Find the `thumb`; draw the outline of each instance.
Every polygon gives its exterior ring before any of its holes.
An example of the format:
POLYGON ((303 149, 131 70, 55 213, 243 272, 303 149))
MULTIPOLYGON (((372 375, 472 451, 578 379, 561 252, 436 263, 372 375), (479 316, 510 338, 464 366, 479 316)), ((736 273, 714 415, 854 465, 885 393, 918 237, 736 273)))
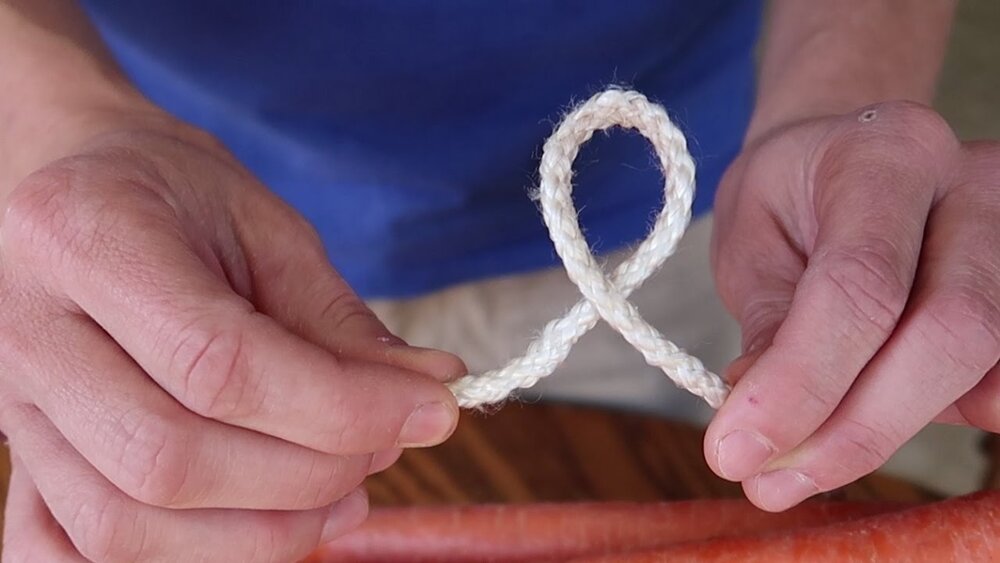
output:
POLYGON ((279 203, 261 211, 268 220, 263 223, 282 226, 272 229, 260 228, 260 218, 252 222, 258 228, 240 233, 253 289, 252 300, 258 309, 301 337, 329 350, 339 357, 380 363, 423 373, 441 381, 450 381, 468 372, 461 359, 447 352, 410 346, 390 332, 331 265, 319 237, 311 227, 291 209, 279 203))

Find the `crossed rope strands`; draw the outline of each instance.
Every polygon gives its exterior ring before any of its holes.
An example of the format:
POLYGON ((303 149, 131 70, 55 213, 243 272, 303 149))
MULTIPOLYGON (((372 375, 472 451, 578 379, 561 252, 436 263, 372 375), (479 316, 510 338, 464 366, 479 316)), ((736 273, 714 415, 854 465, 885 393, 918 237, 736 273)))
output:
POLYGON ((695 166, 682 133, 671 121, 662 107, 650 102, 639 92, 611 89, 597 94, 568 114, 546 142, 540 165, 540 183, 537 195, 550 237, 571 281, 578 287, 583 297, 562 317, 549 322, 523 355, 500 368, 478 375, 468 375, 449 385, 461 407, 474 407, 503 401, 516 389, 529 387, 550 374, 565 360, 574 344, 602 318, 642 354, 647 363, 660 369, 679 386, 706 400, 709 405, 717 409, 728 395, 728 387, 718 376, 708 371, 698 359, 688 355, 645 321, 628 297, 672 255, 690 220, 694 189, 695 166), (617 267, 609 279, 596 261, 579 226, 577 211, 572 200, 572 166, 581 146, 591 138, 594 132, 614 126, 635 129, 650 141, 654 148, 664 175, 664 205, 649 234, 632 255, 617 267))

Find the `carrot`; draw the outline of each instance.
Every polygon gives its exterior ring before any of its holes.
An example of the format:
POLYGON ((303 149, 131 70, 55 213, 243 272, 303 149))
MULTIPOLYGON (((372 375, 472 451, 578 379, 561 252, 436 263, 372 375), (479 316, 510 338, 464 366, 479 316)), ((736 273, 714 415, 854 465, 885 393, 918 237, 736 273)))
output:
POLYGON ((1000 492, 986 492, 880 515, 818 527, 688 543, 642 552, 627 552, 578 559, 590 563, 620 561, 639 563, 670 561, 707 563, 725 561, 781 563, 785 562, 838 563, 879 561, 944 563, 955 562, 985 562, 1000 561, 1000 492))
POLYGON ((612 553, 627 549, 663 547, 675 543, 779 529, 785 530, 826 524, 883 512, 899 506, 882 503, 810 502, 780 514, 763 512, 743 500, 703 500, 661 503, 590 503, 397 508, 376 509, 361 528, 321 548, 307 561, 314 563, 333 561, 457 561, 561 559, 587 554, 612 553))

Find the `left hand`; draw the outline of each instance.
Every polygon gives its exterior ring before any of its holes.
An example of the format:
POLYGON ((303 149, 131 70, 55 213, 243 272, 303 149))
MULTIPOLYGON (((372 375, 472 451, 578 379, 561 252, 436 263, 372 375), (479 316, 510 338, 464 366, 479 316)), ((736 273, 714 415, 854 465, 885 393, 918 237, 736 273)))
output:
POLYGON ((747 497, 762 509, 777 511, 793 506, 811 495, 845 485, 880 467, 900 446, 933 420, 966 424, 992 431, 1000 430, 1000 142, 960 143, 943 119, 928 108, 912 103, 889 101, 843 115, 806 120, 774 130, 748 145, 725 175, 717 195, 713 261, 720 296, 743 327, 744 353, 725 374, 736 387, 707 430, 705 456, 718 475, 743 484, 747 497))

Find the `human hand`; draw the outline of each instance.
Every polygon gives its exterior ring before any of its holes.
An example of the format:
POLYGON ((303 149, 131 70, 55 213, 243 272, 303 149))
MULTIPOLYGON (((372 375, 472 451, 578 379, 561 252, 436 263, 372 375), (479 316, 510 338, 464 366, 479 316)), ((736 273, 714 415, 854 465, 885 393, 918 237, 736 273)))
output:
POLYGON ((330 266, 318 238, 304 220, 272 195, 207 136, 187 129, 129 127, 88 138, 78 149, 32 174, 7 196, 0 231, 0 297, 0 429, 8 436, 15 464, 5 529, 4 561, 289 561, 360 523, 368 511, 361 480, 395 461, 400 447, 430 445, 446 439, 457 422, 457 405, 442 381, 461 375, 465 366, 450 354, 407 347, 387 332, 330 266))
POLYGON ((814 494, 841 486, 879 468, 894 451, 932 420, 962 423, 1000 432, 1000 204, 1000 143, 959 143, 946 123, 935 112, 918 104, 895 102, 874 105, 851 114, 807 120, 782 127, 750 143, 725 175, 717 195, 713 261, 720 296, 742 326, 744 353, 725 374, 735 388, 707 430, 704 454, 716 474, 742 483, 749 500, 766 510, 783 510, 814 494))

